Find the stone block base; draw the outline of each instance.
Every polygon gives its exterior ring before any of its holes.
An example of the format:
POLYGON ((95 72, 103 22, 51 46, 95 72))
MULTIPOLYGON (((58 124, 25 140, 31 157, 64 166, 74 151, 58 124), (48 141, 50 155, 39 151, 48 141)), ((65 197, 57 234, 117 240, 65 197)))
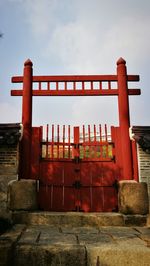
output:
POLYGON ((17 181, 11 181, 8 185, 8 208, 13 211, 16 210, 37 210, 38 206, 37 201, 37 190, 36 181, 34 180, 22 180, 24 179, 17 181))
POLYGON ((147 218, 147 227, 149 227, 150 229, 150 213, 147 218))
POLYGON ((144 215, 148 213, 149 212, 149 208, 148 193, 147 184, 143 182, 139 183, 132 181, 124 180, 126 181, 120 181, 119 184, 119 195, 118 193, 119 200, 119 212, 125 214, 139 214, 144 215))

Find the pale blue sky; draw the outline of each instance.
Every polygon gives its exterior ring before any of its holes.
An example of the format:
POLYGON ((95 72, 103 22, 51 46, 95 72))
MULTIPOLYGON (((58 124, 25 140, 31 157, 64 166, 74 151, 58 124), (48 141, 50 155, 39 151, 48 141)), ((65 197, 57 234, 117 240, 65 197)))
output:
MULTIPOLYGON (((35 75, 68 74, 116 74, 116 62, 119 57, 123 57, 127 62, 128 74, 139 74, 141 79, 139 83, 130 85, 141 88, 142 96, 131 96, 130 103, 131 125, 150 125, 150 88, 149 90, 150 62, 150 0, 85 0, 0 0, 0 31, 5 34, 0 40, 0 123, 9 122, 21 122, 21 97, 10 97, 10 89, 17 87, 15 84, 11 84, 11 76, 22 75, 24 61, 28 58, 32 59, 35 75)), ((61 124, 71 124, 76 125, 81 124, 106 123, 116 125, 118 120, 117 109, 117 98, 105 97, 47 97, 40 98, 36 97, 34 100, 34 107, 33 124, 38 126, 44 124, 50 123, 61 124)))

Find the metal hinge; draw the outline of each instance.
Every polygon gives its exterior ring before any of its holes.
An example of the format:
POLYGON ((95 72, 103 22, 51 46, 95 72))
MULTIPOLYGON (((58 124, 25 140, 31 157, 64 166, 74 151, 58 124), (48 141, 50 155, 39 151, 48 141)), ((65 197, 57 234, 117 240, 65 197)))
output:
POLYGON ((81 180, 77 180, 73 183, 73 187, 76 189, 80 189, 82 186, 81 182, 79 181, 81 180))
POLYGON ((79 164, 80 160, 79 156, 75 156, 73 160, 75 163, 75 164, 79 164))

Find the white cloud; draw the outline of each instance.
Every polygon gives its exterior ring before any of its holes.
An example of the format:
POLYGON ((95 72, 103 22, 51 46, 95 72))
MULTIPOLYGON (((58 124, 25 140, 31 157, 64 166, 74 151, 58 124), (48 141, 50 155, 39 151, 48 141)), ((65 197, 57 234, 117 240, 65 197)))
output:
MULTIPOLYGON (((150 55, 149 46, 150 48, 150 30, 149 32, 150 19, 149 15, 150 1, 146 0, 142 1, 134 0, 131 1, 109 0, 102 1, 98 0, 62 0, 27 0, 22 2, 25 13, 25 18, 31 38, 30 42, 33 43, 34 51, 38 42, 38 49, 35 53, 34 58, 40 58, 41 64, 45 64, 46 69, 50 64, 57 72, 57 66, 63 73, 82 74, 115 74, 116 70, 116 61, 121 56, 125 58, 130 74, 136 74, 145 73, 142 65, 149 61, 150 55)), ((76 123, 86 121, 87 117, 89 121, 99 120, 99 112, 107 120, 113 120, 116 112, 116 104, 111 105, 107 104, 107 100, 102 100, 101 107, 99 104, 100 101, 94 98, 83 98, 75 99, 69 113, 70 119, 76 123), (107 111, 103 114, 104 106, 109 106, 107 111)), ((21 0, 11 0, 17 3, 17 1, 21 4, 21 0)))
POLYGON ((55 0, 32 0, 34 1, 26 0, 24 3, 24 7, 26 11, 26 17, 31 31, 35 37, 36 41, 40 42, 43 47, 42 51, 43 57, 60 63, 69 72, 91 73, 100 72, 113 71, 115 62, 120 56, 126 57, 131 63, 132 61, 136 64, 144 59, 149 52, 150 36, 149 29, 150 19, 147 10, 150 5, 148 1, 144 0, 145 5, 142 4, 143 8, 142 10, 140 1, 128 1, 121 3, 117 0, 115 1, 108 1, 102 2, 98 0, 90 1, 92 0, 72 1, 65 0, 62 2, 55 0))

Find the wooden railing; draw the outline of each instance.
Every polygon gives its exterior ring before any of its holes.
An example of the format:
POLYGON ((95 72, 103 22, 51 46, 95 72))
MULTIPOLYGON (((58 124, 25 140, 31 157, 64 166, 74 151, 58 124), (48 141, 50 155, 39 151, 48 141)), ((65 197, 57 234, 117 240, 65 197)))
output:
POLYGON ((102 160, 109 161, 113 159, 114 154, 113 149, 114 149, 110 134, 108 134, 107 126, 106 124, 103 129, 100 124, 97 128, 95 124, 92 130, 89 124, 86 128, 83 124, 81 131, 80 129, 80 134, 79 143, 77 144, 74 143, 73 129, 69 126, 64 126, 57 125, 56 128, 53 124, 50 129, 48 124, 43 130, 42 145, 42 159, 46 159, 59 160, 63 159, 68 160, 72 160, 74 157, 74 150, 78 145, 79 158, 83 160, 102 160))

